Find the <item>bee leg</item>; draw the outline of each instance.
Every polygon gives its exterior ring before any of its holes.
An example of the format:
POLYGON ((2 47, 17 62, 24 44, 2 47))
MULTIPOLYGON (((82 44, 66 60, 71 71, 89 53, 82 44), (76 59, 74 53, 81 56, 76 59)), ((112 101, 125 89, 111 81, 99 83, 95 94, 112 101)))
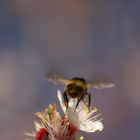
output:
POLYGON ((84 97, 84 95, 83 93, 80 97, 80 99, 79 97, 75 108, 75 110, 76 110, 80 102, 84 97))
POLYGON ((67 91, 64 91, 63 95, 64 101, 65 99, 66 109, 68 108, 68 98, 66 92, 67 91))
POLYGON ((79 103, 81 100, 82 99, 78 99, 75 109, 75 112, 77 108, 79 104, 79 103))
POLYGON ((91 98, 91 95, 92 94, 88 93, 88 107, 90 111, 91 98))

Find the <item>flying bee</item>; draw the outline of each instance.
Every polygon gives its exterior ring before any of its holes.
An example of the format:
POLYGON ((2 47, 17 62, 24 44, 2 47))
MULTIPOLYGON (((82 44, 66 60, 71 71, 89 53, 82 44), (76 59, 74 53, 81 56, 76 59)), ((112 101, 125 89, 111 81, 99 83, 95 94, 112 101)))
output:
POLYGON ((65 85, 65 89, 63 93, 63 98, 65 102, 66 106, 67 109, 68 107, 69 99, 72 98, 77 99, 77 104, 76 102, 75 110, 78 106, 80 101, 84 99, 86 97, 88 97, 88 107, 90 108, 91 99, 91 95, 92 94, 88 93, 88 89, 91 87, 95 88, 96 89, 110 88, 114 86, 114 84, 112 83, 107 82, 103 82, 96 80, 95 80, 92 82, 88 82, 83 78, 77 77, 71 78, 73 79, 69 79, 61 78, 63 77, 56 75, 54 75, 50 78, 48 78, 46 77, 47 80, 56 84, 59 83, 65 85))

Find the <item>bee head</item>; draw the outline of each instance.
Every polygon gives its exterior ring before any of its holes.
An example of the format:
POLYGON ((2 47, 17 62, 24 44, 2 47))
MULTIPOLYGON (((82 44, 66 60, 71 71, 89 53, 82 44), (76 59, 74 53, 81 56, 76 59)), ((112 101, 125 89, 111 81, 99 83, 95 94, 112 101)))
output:
POLYGON ((83 78, 76 77, 72 78, 73 81, 82 82, 80 83, 86 84, 86 80, 83 78))
POLYGON ((75 77, 70 80, 69 81, 67 87, 72 87, 72 89, 78 89, 81 90, 79 89, 86 90, 87 88, 87 84, 85 79, 77 77, 75 77))

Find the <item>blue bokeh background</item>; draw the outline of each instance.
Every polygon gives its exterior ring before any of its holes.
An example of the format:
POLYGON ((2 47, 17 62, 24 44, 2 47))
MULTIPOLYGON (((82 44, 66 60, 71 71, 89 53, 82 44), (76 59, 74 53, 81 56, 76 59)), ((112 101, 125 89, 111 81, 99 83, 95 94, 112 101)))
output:
POLYGON ((56 95, 57 89, 63 89, 63 86, 50 84, 43 79, 45 73, 53 69, 54 72, 60 73, 66 77, 71 78, 75 76, 81 76, 89 80, 91 80, 98 76, 102 78, 109 77, 116 85, 116 87, 111 89, 97 90, 91 89, 92 97, 92 105, 97 107, 102 114, 105 127, 103 131, 89 134, 82 132, 80 134, 85 136, 85 140, 90 140, 94 139, 99 140, 140 140, 140 26, 140 0, 127 1, 125 0, 70 0, 71 1, 62 0, 0 0, 0 136, 2 140, 24 140, 25 138, 23 132, 26 131, 31 132, 34 128, 33 120, 39 120, 34 116, 34 112, 41 111, 51 103, 57 103, 59 108, 59 103, 56 95))

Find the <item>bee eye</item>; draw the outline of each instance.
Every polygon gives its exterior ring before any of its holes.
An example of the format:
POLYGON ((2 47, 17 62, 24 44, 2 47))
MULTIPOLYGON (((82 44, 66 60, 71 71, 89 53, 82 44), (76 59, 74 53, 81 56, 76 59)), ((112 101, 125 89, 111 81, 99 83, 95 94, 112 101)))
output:
POLYGON ((70 84, 72 85, 68 85, 67 87, 69 91, 70 90, 74 89, 74 85, 70 84))

